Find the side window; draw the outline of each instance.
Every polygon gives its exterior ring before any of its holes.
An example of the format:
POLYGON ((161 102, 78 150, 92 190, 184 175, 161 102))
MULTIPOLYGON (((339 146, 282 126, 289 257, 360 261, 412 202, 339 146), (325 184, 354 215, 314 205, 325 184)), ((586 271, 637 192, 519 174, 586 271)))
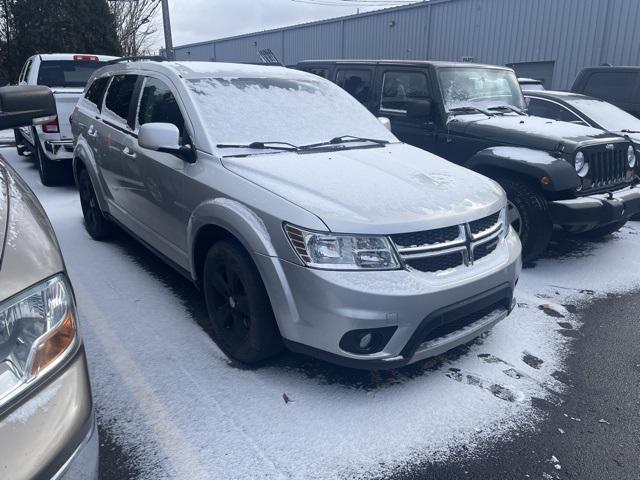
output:
POLYGON ((328 69, 324 68, 311 68, 307 70, 308 72, 316 75, 326 79, 328 78, 328 69))
POLYGON ((359 101, 363 103, 367 101, 371 92, 372 78, 371 71, 367 70, 348 69, 344 70, 338 70, 336 78, 336 84, 344 89, 359 101))
POLYGON ((534 98, 529 99, 528 113, 533 116, 537 116, 554 120, 569 122, 579 122, 583 123, 580 118, 567 109, 560 105, 546 100, 534 98))
POLYGON ((100 111, 102 107, 102 101, 104 97, 105 90, 107 86, 109 81, 109 77, 102 77, 94 81, 87 90, 85 95, 85 99, 92 104, 100 111))
POLYGON ((427 81, 427 77, 424 73, 416 72, 389 71, 384 73, 382 90, 381 107, 382 110, 390 110, 406 112, 408 103, 412 100, 426 99, 430 98, 427 81))
POLYGON ((183 141, 185 133, 184 118, 175 97, 167 85, 163 82, 155 78, 147 77, 145 81, 140 100, 137 121, 139 125, 143 125, 147 123, 157 122, 174 124, 179 129, 181 142, 183 141))
POLYGON ((596 72, 590 75, 585 85, 585 94, 603 99, 617 101, 630 101, 635 91, 635 87, 637 79, 637 73, 633 72, 615 72, 596 72))
POLYGON ((137 79, 136 75, 122 75, 114 77, 108 89, 105 104, 105 108, 111 115, 116 117, 121 122, 126 123, 129 115, 129 110, 137 79))
POLYGON ((20 82, 24 81, 25 83, 28 79, 29 75, 33 61, 33 59, 29 59, 26 63, 23 70, 22 75, 20 79, 20 82))

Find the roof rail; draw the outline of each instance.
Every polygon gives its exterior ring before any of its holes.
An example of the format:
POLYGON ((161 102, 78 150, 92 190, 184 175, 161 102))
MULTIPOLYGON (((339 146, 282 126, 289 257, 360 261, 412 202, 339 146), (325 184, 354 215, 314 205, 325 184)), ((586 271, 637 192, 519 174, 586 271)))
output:
POLYGON ((122 57, 106 62, 107 65, 115 64, 124 62, 145 61, 143 60, 151 61, 155 61, 160 62, 168 60, 162 56, 132 56, 128 57, 122 57))

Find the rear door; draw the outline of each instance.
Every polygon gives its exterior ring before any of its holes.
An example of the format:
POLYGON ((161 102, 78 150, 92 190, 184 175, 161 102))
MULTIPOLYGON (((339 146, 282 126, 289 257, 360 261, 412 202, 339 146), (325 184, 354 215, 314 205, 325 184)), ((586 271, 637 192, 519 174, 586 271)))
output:
MULTIPOLYGON (((137 187, 130 190, 129 212, 148 230, 149 238, 145 240, 178 264, 186 265, 186 234, 189 214, 183 203, 186 161, 173 154, 154 151, 143 148, 136 142, 133 148, 135 157, 131 160, 132 184, 137 187)), ((137 132, 142 125, 149 123, 171 123, 179 129, 181 145, 192 144, 183 104, 168 80, 158 74, 146 76, 142 80, 135 118, 137 132)))
POLYGON ((361 103, 372 111, 374 107, 372 102, 373 96, 373 90, 374 70, 373 66, 350 65, 338 64, 335 71, 334 82, 339 86, 349 93, 361 103))
POLYGON ((109 199, 115 206, 118 213, 113 212, 121 221, 125 222, 128 215, 128 201, 129 193, 132 189, 141 188, 140 184, 135 183, 131 170, 131 161, 133 157, 132 147, 134 140, 134 126, 130 121, 132 105, 138 75, 116 75, 112 79, 108 87, 103 104, 101 114, 101 121, 96 124, 97 145, 102 154, 99 159, 100 165, 100 170, 109 199))
POLYGON ((409 144, 432 151, 435 137, 435 125, 421 119, 409 118, 406 113, 409 102, 416 100, 426 100, 431 99, 432 95, 427 73, 424 69, 393 66, 380 66, 378 72, 380 86, 378 92, 379 97, 376 102, 377 110, 373 112, 378 116, 388 117, 391 121, 392 131, 399 139, 409 144))

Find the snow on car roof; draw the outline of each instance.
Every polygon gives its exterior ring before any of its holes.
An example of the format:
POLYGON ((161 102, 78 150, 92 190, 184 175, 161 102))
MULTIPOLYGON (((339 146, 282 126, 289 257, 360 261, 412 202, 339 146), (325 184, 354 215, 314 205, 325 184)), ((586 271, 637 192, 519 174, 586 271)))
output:
POLYGON ((214 77, 235 77, 237 78, 258 76, 263 77, 273 77, 286 75, 289 78, 307 78, 310 74, 296 70, 278 66, 230 63, 208 62, 167 62, 161 64, 171 67, 184 77, 188 79, 214 77))

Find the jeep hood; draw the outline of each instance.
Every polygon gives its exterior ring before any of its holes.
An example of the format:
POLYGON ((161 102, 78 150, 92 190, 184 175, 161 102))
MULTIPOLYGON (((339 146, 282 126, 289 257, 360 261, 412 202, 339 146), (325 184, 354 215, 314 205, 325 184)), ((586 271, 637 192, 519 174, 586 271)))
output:
POLYGON ((0 155, 0 302, 48 277, 64 270, 64 266, 55 235, 47 217, 42 207, 35 196, 22 180, 4 161, 0 155))
POLYGON ((384 233, 388 234, 437 228, 471 221, 494 213, 506 204, 505 194, 494 181, 431 154, 405 144, 396 143, 380 148, 366 148, 337 151, 299 154, 290 152, 249 156, 245 158, 223 158, 223 163, 228 169, 318 216, 331 231, 346 233, 384 233))
POLYGON ((587 144, 605 142, 617 142, 621 139, 599 129, 566 122, 550 120, 542 117, 513 115, 497 115, 489 118, 483 115, 457 115, 448 124, 451 130, 465 135, 495 142, 500 145, 520 146, 548 151, 557 150, 562 144, 565 150, 572 151, 587 144))

